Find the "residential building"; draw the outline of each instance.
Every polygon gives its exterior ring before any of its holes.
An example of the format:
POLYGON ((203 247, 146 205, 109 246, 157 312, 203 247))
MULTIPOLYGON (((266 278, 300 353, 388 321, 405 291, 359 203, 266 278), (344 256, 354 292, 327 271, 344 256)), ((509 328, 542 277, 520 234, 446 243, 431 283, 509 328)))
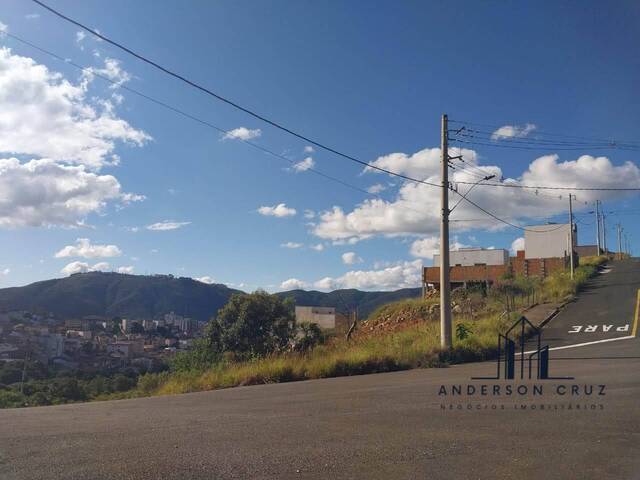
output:
MULTIPOLYGON (((492 265, 505 265, 509 263, 509 254, 507 250, 503 249, 469 248, 461 248, 461 249, 450 252, 450 266, 457 266, 492 265)), ((437 268, 440 264, 440 254, 435 254, 433 258, 433 266, 437 268)))
MULTIPOLYGON (((570 234, 570 224, 547 224, 541 225, 527 226, 525 232, 525 259, 544 258, 561 258, 570 256, 569 242, 570 234)), ((578 242, 577 226, 574 223, 573 242, 574 253, 578 242)))
POLYGON ((296 306, 295 309, 296 323, 316 323, 321 329, 336 329, 341 330, 347 328, 349 323, 348 318, 344 315, 336 311, 335 307, 305 306, 296 306))

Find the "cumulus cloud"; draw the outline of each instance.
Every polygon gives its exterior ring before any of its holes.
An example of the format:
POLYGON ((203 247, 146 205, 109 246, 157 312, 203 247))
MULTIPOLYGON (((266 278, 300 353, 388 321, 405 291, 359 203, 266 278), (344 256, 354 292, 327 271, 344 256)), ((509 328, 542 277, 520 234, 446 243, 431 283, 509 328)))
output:
POLYGON ((282 243, 280 246, 284 248, 294 249, 298 249, 304 246, 303 245, 302 243, 292 242, 285 242, 287 243, 282 243))
MULTIPOLYGON (((121 63, 119 60, 108 57, 104 59, 104 66, 100 68, 92 67, 84 69, 83 72, 84 78, 88 81, 92 81, 94 76, 97 75, 108 78, 112 83, 109 88, 114 89, 131 80, 130 74, 121 67, 121 63)), ((115 96, 113 100, 117 103, 121 102, 121 97, 115 96)))
POLYGON ((322 243, 320 243, 310 246, 311 249, 319 252, 324 250, 325 247, 324 246, 322 243))
POLYGON ((537 128, 534 124, 527 123, 523 126, 511 125, 506 125, 499 128, 492 133, 491 138, 493 140, 498 140, 508 138, 519 138, 528 136, 532 132, 537 128))
MULTIPOLYGON (((434 254, 439 254, 440 248, 440 239, 436 236, 432 236, 417 240, 415 240, 411 245, 410 250, 410 254, 416 257, 432 259, 434 254)), ((450 245, 450 251, 456 251, 461 249, 470 247, 471 246, 459 242, 456 237, 450 245)))
POLYGON ((165 221, 159 222, 152 224, 146 226, 145 229, 153 231, 167 231, 179 229, 192 223, 193 222, 187 221, 181 222, 177 222, 166 220, 165 221))
MULTIPOLYGON (((377 235, 409 235, 436 236, 439 230, 440 198, 438 189, 427 185, 407 182, 401 186, 394 200, 367 199, 348 212, 338 205, 320 214, 320 220, 311 231, 318 237, 339 242, 357 241, 377 235)), ((640 187, 640 169, 630 161, 616 167, 605 157, 582 156, 577 159, 561 162, 556 154, 536 158, 519 178, 507 178, 500 180, 506 185, 538 185, 580 187, 640 187)), ((492 187, 479 185, 469 196, 471 200, 505 220, 515 223, 525 222, 529 218, 554 215, 566 212, 566 195, 562 197, 529 189, 492 187)), ((463 200, 452 215, 451 230, 460 232, 476 229, 501 229, 506 227, 463 200)), ((628 192, 599 192, 581 191, 578 195, 578 202, 593 202, 596 198, 610 200, 628 197, 635 194, 628 192)), ((476 182, 477 178, 468 170, 456 170, 451 177, 452 182, 476 182)), ((501 179, 503 175, 500 167, 488 165, 482 167, 484 171, 501 179)), ((436 184, 439 180, 439 175, 435 174, 425 180, 436 184)), ((464 195, 469 185, 458 185, 458 191, 464 195)), ((450 202, 457 202, 459 195, 449 192, 450 202)), ((438 155, 431 158, 433 168, 437 169, 438 155)), ((423 171, 430 169, 426 165, 423 171)))
POLYGON ((315 163, 312 157, 306 157, 305 159, 301 161, 294 164, 292 168, 296 173, 298 173, 306 171, 314 167, 315 163))
MULTIPOLYGON (((403 153, 393 153, 379 157, 374 161, 369 163, 370 166, 365 167, 364 172, 384 173, 370 167, 372 166, 384 169, 395 173, 409 176, 415 178, 423 179, 435 175, 439 175, 440 167, 440 148, 426 148, 411 155, 403 153)), ((452 156, 463 155, 465 160, 474 164, 477 160, 477 154, 472 150, 455 148, 451 148, 448 153, 452 156)))
POLYGON ((371 194, 378 194, 385 190, 386 190, 386 186, 382 184, 378 183, 367 188, 367 192, 371 194))
POLYGON ((358 263, 362 263, 363 260, 354 252, 347 252, 343 254, 342 253, 341 259, 342 257, 342 262, 347 265, 352 265, 358 263))
POLYGON ((525 241, 524 237, 519 237, 514 240, 511 245, 510 250, 514 255, 518 252, 516 251, 524 250, 525 248, 525 241))
POLYGON ((92 271, 102 271, 109 270, 110 266, 108 262, 99 262, 92 266, 85 262, 75 261, 68 264, 62 268, 60 272, 65 275, 70 275, 78 273, 84 273, 92 271))
POLYGON ((307 153, 314 153, 315 151, 313 147, 309 145, 304 147, 304 152, 307 153))
POLYGON ((28 155, 83 165, 88 168, 97 170, 114 162, 113 153, 117 141, 139 146, 150 140, 150 136, 141 130, 137 130, 115 115, 112 108, 104 108, 100 111, 86 99, 90 78, 85 77, 78 85, 70 83, 60 74, 49 70, 46 66, 36 63, 33 59, 12 54, 9 48, 0 48, 0 152, 28 155))
POLYGON ((121 266, 117 268, 117 272, 123 274, 132 274, 134 271, 134 266, 121 266))
POLYGON ((67 245, 55 254, 55 258, 74 257, 92 258, 107 257, 113 257, 120 256, 123 252, 115 245, 104 245, 92 244, 88 238, 78 238, 75 245, 67 245))
POLYGON ((409 262, 400 262, 394 265, 378 270, 360 270, 350 271, 339 277, 326 277, 319 280, 314 283, 314 287, 323 290, 330 290, 348 288, 355 288, 365 290, 394 290, 404 288, 416 287, 420 285, 422 264, 421 259, 409 262))
POLYGON ((0 38, 3 36, 1 35, 5 33, 9 30, 7 25, 1 22, 0 23, 0 38))
POLYGON ((281 203, 274 206, 262 206, 258 208, 257 212, 264 216, 285 217, 293 216, 297 213, 296 209, 287 207, 285 203, 281 203))
POLYGON ((22 163, 16 158, 0 159, 0 226, 5 228, 51 226, 63 226, 70 227, 83 225, 87 214, 101 211, 109 201, 122 200, 121 185, 115 177, 110 175, 101 175, 88 171, 82 166, 66 166, 48 159, 34 160, 22 163))
POLYGON ((245 127, 238 127, 224 134, 222 138, 224 140, 228 140, 237 139, 247 141, 261 136, 262 133, 260 129, 249 129, 245 127))
POLYGON ((215 282, 214 278, 209 276, 204 276, 200 277, 197 277, 194 279, 202 283, 209 284, 214 284, 215 282))
POLYGON ((314 218, 316 214, 315 211, 308 209, 307 208, 304 212, 304 218, 307 219, 312 219, 314 218))
POLYGON ((77 43, 80 44, 84 41, 86 37, 86 33, 83 31, 77 31, 75 37, 77 43))
POLYGON ((287 290, 304 289, 308 287, 307 283, 301 280, 295 278, 291 278, 289 279, 284 281, 280 284, 280 288, 283 290, 287 290))

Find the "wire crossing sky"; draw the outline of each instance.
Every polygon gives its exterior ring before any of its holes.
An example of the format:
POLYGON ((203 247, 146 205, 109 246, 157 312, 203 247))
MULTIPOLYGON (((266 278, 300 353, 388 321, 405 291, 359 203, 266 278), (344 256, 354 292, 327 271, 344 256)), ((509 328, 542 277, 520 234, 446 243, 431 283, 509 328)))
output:
POLYGON ((610 236, 621 220, 633 243, 640 177, 638 166, 638 111, 632 107, 639 68, 610 52, 638 42, 631 6, 613 6, 603 18, 546 2, 536 9, 524 6, 493 7, 464 3, 438 6, 438 15, 462 27, 454 39, 432 21, 435 6, 405 3, 364 13, 353 4, 335 8, 278 1, 270 5, 221 2, 184 11, 174 5, 58 1, 29 3, 10 0, 0 18, 3 33, 0 77, 2 110, 10 121, 0 127, 0 186, 7 195, 0 204, 6 259, 0 266, 4 286, 91 270, 112 270, 127 273, 170 273, 224 283, 244 289, 353 288, 389 290, 419 285, 420 268, 438 249, 439 119, 442 112, 450 115, 451 199, 456 208, 452 218, 452 247, 513 248, 526 225, 567 221, 568 193, 575 193, 579 244, 595 242, 594 201, 602 200, 610 236), (493 25, 490 35, 480 24, 483 20, 493 25), (52 9, 76 24, 54 17, 52 9), (46 199, 29 191, 47 191, 46 199))

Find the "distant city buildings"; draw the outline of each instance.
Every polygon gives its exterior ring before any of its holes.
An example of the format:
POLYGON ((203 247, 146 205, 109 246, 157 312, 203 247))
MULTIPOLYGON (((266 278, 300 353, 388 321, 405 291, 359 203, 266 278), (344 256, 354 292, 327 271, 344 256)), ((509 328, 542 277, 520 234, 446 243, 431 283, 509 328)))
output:
POLYGON ((171 312, 152 318, 135 319, 114 317, 110 318, 94 315, 77 318, 55 318, 49 315, 43 316, 24 311, 0 312, 0 361, 14 361, 33 360, 58 368, 93 371, 104 370, 116 370, 124 368, 142 368, 146 370, 162 363, 177 351, 191 348, 193 339, 200 335, 206 323, 171 312))

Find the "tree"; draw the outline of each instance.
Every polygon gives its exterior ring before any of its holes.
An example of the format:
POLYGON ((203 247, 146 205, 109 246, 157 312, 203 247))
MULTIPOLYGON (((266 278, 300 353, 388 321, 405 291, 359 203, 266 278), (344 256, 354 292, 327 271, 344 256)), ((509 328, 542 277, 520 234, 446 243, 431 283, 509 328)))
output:
POLYGON ((216 318, 211 321, 207 328, 207 335, 211 348, 218 353, 229 351, 246 356, 259 356, 272 352, 286 349, 295 332, 295 318, 292 299, 284 300, 275 295, 271 295, 263 291, 258 291, 251 294, 234 294, 223 308, 219 310, 216 318))
POLYGON ((323 338, 322 332, 317 323, 301 323, 299 326, 294 345, 294 350, 301 352, 309 351, 318 344, 322 342, 323 338))

